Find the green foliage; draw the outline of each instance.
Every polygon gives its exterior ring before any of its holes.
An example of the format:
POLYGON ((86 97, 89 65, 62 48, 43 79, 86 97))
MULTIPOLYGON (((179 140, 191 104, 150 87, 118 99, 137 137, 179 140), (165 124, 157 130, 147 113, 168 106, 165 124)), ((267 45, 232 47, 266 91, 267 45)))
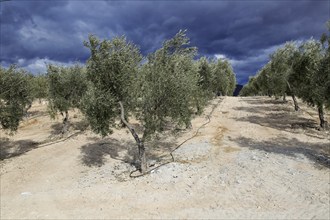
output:
POLYGON ((92 129, 95 133, 100 134, 104 137, 112 133, 111 127, 115 125, 115 119, 119 113, 117 110, 118 104, 114 95, 109 91, 104 91, 97 88, 89 84, 87 91, 82 100, 81 109, 90 125, 92 129))
POLYGON ((7 129, 14 133, 17 129, 19 124, 27 110, 31 105, 32 101, 31 91, 29 86, 29 82, 27 73, 23 70, 15 68, 17 67, 13 65, 6 69, 0 66, 0 122, 3 129, 7 129))
POLYGON ((232 96, 235 90, 236 86, 236 77, 234 72, 229 62, 226 62, 226 69, 227 69, 226 71, 228 79, 229 79, 229 83, 227 89, 227 95, 232 96))
POLYGON ((198 77, 198 86, 199 88, 194 96, 195 96, 195 101, 197 110, 196 114, 201 114, 203 109, 206 105, 208 100, 209 100, 214 97, 213 91, 211 86, 212 82, 212 67, 206 57, 202 57, 196 62, 195 63, 195 68, 197 69, 198 77))
POLYGON ((49 65, 47 70, 47 74, 49 89, 48 93, 49 107, 51 115, 54 117, 57 112, 63 113, 67 111, 72 108, 78 108, 82 97, 86 91, 87 86, 86 79, 86 74, 84 68, 78 65, 75 65, 71 67, 63 67, 59 66, 49 65))
POLYGON ((270 79, 272 83, 272 93, 278 96, 288 93, 289 94, 295 94, 295 87, 290 85, 295 85, 295 78, 291 76, 293 76, 293 67, 295 59, 297 52, 297 47, 294 42, 290 42, 285 44, 282 48, 279 48, 276 52, 271 55, 271 70, 270 79))
POLYGON ((194 66, 193 59, 196 53, 196 47, 188 47, 190 41, 186 36, 185 31, 180 31, 171 39, 164 42, 162 47, 154 53, 148 56, 148 61, 143 67, 140 81, 143 82, 140 92, 141 101, 140 105, 142 110, 142 118, 145 128, 145 138, 156 131, 161 131, 165 124, 166 119, 169 118, 181 124, 189 125, 193 111, 191 110, 195 104, 195 97, 198 96, 200 91, 198 86, 199 78, 198 71, 194 66))
POLYGON ((322 70, 321 65, 324 58, 324 51, 322 51, 322 45, 318 42, 314 40, 310 40, 301 45, 299 49, 299 53, 296 54, 296 60, 293 67, 294 69, 293 76, 296 80, 297 88, 298 95, 306 102, 311 105, 322 105, 325 101, 326 88, 323 84, 328 81, 327 76, 322 70))
POLYGON ((30 84, 32 95, 35 99, 40 99, 38 100, 45 99, 48 97, 48 90, 49 92, 47 76, 45 75, 41 75, 41 74, 39 75, 35 75, 37 76, 32 75, 29 81, 30 83, 30 84))
MULTIPOLYGON (((328 32, 328 35, 324 33, 321 38, 320 42, 321 42, 324 55, 322 61, 321 59, 320 68, 320 72, 323 72, 325 76, 324 82, 325 88, 325 104, 328 109, 330 109, 330 36, 328 32)), ((329 32, 330 30, 330 19, 327 23, 327 28, 329 32)))
POLYGON ((254 82, 256 91, 255 92, 259 95, 268 95, 270 96, 276 93, 274 87, 274 81, 271 73, 271 64, 270 62, 266 64, 257 75, 254 82))
POLYGON ((84 45, 90 49, 91 55, 87 63, 87 78, 89 82, 89 87, 83 102, 82 110, 90 124, 93 131, 102 135, 105 136, 111 133, 110 127, 113 125, 115 118, 119 115, 118 104, 119 101, 124 102, 126 110, 134 108, 134 100, 136 100, 136 87, 138 75, 138 68, 142 59, 140 52, 137 46, 132 43, 127 41, 125 37, 117 37, 111 40, 105 40, 101 41, 96 37, 90 34, 88 42, 84 42, 84 45))
POLYGON ((212 83, 212 68, 209 62, 206 57, 203 57, 198 60, 197 64, 199 79, 198 84, 202 90, 208 92, 208 93, 212 93, 213 92, 211 86, 210 86, 212 83))
POLYGON ((251 77, 250 76, 249 81, 246 85, 245 84, 240 93, 240 96, 250 96, 257 95, 259 93, 259 89, 256 82, 256 78, 255 77, 251 77))

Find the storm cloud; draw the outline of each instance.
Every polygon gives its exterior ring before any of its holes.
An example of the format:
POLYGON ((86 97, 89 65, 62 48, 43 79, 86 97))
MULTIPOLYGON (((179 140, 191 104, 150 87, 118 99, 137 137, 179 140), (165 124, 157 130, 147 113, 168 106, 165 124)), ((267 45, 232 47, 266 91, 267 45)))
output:
POLYGON ((217 1, 211 1, 9 1, 1 2, 1 45, 0 63, 5 66, 15 63, 35 73, 45 71, 45 63, 55 63, 65 65, 69 65, 75 62, 85 63, 89 56, 89 51, 83 45, 83 41, 88 39, 88 34, 94 34, 103 39, 110 39, 118 35, 126 35, 129 40, 140 46, 143 56, 158 49, 164 40, 173 36, 181 29, 188 29, 187 33, 191 40, 191 45, 199 47, 199 56, 220 57, 225 57, 232 63, 239 82, 244 84, 248 79, 248 75, 254 75, 268 60, 269 54, 287 41, 296 40, 303 40, 313 37, 317 39, 326 31, 325 23, 330 17, 329 13, 330 1, 326 0, 291 0, 269 1, 265 0, 217 1))

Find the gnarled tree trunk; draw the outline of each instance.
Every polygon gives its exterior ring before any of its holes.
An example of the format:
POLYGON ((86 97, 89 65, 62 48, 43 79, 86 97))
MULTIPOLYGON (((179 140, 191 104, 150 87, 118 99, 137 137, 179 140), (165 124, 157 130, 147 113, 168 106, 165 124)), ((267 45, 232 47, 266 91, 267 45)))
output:
POLYGON ((121 101, 119 101, 119 103, 121 111, 121 120, 130 131, 136 142, 138 146, 139 158, 141 164, 140 167, 142 173, 146 173, 147 169, 147 165, 145 149, 144 143, 143 143, 134 129, 125 119, 125 114, 123 105, 121 101))

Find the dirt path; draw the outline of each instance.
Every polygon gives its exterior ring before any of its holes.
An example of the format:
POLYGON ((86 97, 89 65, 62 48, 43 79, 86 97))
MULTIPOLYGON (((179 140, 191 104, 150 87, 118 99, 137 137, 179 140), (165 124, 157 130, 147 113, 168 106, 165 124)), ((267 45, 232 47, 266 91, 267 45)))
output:
MULTIPOLYGON (((313 127, 314 120, 303 112, 296 113, 291 110, 290 104, 275 103, 267 98, 260 97, 246 98, 227 97, 220 100, 214 100, 212 104, 216 106, 208 124, 201 128, 197 136, 187 142, 174 152, 175 162, 166 165, 143 177, 132 179, 128 177, 130 171, 136 169, 128 163, 132 161, 135 151, 134 143, 125 130, 116 130, 112 136, 103 140, 87 132, 63 142, 31 150, 22 155, 1 161, 1 219, 38 218, 84 219, 153 218, 233 219, 242 218, 252 219, 296 218, 305 218, 329 219, 330 208, 329 199, 330 193, 329 158, 330 144, 329 133, 321 132, 309 127, 313 127), (295 127, 297 124, 308 128, 295 127)), ((149 158, 153 159, 156 165, 167 161, 171 158, 168 153, 178 144, 192 136, 201 125, 208 121, 206 115, 213 109, 211 104, 205 114, 193 120, 193 129, 149 144, 149 158)), ((29 134, 43 126, 30 125, 29 134)), ((24 140, 24 131, 16 138, 24 140)), ((45 119, 42 123, 50 123, 45 119)))

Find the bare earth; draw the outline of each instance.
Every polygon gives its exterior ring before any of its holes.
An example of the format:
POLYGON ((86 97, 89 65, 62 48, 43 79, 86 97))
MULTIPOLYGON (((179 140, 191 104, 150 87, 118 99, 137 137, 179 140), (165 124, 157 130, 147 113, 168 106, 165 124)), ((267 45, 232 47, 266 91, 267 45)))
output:
MULTIPOLYGON (((192 121, 193 128, 189 130, 181 130, 174 134, 169 132, 159 136, 157 140, 147 143, 151 168, 172 160, 169 152, 181 143, 194 135, 199 127, 198 135, 187 141, 173 153, 175 162, 164 165, 145 176, 131 179, 128 174, 136 169, 132 164, 137 149, 127 129, 114 130, 114 134, 106 138, 102 139, 87 130, 83 131, 84 125, 79 112, 71 112, 72 124, 70 134, 76 134, 61 142, 53 143, 60 128, 60 118, 54 121, 45 115, 46 105, 39 104, 33 105, 30 118, 25 121, 15 136, 9 136, 0 130, 1 170, 1 219, 57 219, 99 219, 138 218, 223 219, 315 219, 330 219, 330 158, 330 131, 317 131, 317 112, 305 106, 301 112, 293 112, 292 102, 284 103, 264 97, 226 97, 212 101, 202 116, 197 117, 192 121), (209 121, 207 117, 214 108, 209 121)), ((142 129, 133 123, 138 131, 142 129)))

